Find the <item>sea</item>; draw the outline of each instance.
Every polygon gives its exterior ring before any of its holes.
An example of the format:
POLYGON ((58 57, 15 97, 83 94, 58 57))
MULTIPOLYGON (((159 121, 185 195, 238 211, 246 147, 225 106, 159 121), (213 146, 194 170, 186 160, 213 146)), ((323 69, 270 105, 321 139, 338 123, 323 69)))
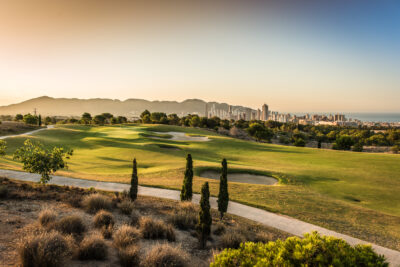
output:
POLYGON ((400 122, 400 113, 345 113, 347 119, 348 118, 357 119, 366 122, 400 122))
MULTIPOLYGON (((333 115, 338 113, 340 114, 344 114, 348 120, 350 118, 360 120, 364 122, 400 122, 400 112, 398 113, 361 113, 363 112, 355 113, 350 113, 330 112, 318 112, 315 114, 323 114, 327 115, 331 114, 333 115)), ((305 115, 305 113, 293 113, 300 116, 305 115)), ((315 113, 313 113, 311 111, 310 115, 315 113)))

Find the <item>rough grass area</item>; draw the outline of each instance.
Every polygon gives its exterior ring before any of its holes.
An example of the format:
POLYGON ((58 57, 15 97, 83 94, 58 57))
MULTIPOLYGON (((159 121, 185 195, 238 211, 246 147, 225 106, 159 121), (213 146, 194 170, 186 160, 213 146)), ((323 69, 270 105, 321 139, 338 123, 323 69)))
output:
MULTIPOLYGON (((66 125, 37 133, 33 137, 49 146, 56 145, 74 149, 75 153, 69 162, 69 170, 57 174, 79 178, 129 183, 133 156, 138 160, 139 184, 176 189, 181 189, 186 153, 192 153, 196 175, 194 179, 194 192, 199 192, 202 183, 208 180, 212 196, 218 195, 218 181, 199 177, 197 169, 214 168, 219 169, 222 158, 227 158, 229 168, 250 173, 270 175, 279 179, 281 184, 272 186, 234 183, 229 183, 230 199, 246 204, 286 215, 384 246, 400 250, 400 193, 400 155, 364 153, 293 147, 245 141, 218 135, 210 131, 197 129, 164 125, 135 125, 91 127, 79 125, 71 126, 66 125), (167 138, 156 139, 151 136, 161 136, 153 131, 162 132, 172 131, 211 137, 209 142, 172 141, 167 138), (179 147, 181 150, 159 148, 160 145, 179 147)), ((23 144, 26 137, 8 138, 7 156, 0 160, 0 168, 21 169, 20 165, 12 159, 12 153, 23 144)))
POLYGON ((20 134, 38 129, 41 127, 30 125, 26 125, 25 123, 19 122, 11 122, 5 121, 1 123, 0 124, 0 136, 3 136, 20 134))
MULTIPOLYGON (((33 183, 26 183, 0 178, 0 185, 6 187, 9 193, 6 198, 0 199, 0 247, 5 249, 0 250, 0 263, 6 262, 6 266, 15 266, 21 264, 23 260, 30 262, 23 266, 32 266, 33 261, 39 266, 61 266, 125 266, 208 266, 214 252, 219 252, 222 235, 212 234, 205 249, 199 249, 195 230, 189 227, 183 230, 169 224, 171 217, 177 214, 194 214, 198 212, 198 205, 157 198, 139 196, 133 205, 133 210, 131 214, 125 214, 120 211, 119 204, 127 200, 124 194, 116 194, 112 192, 96 192, 69 187, 44 186, 33 183), (76 198, 80 200, 93 195, 100 196, 113 203, 107 211, 103 210, 93 213, 84 206, 75 208, 71 199, 76 198), (172 231, 175 239, 169 237, 172 231), (33 259, 31 255, 41 256, 33 259), (105 228, 109 234, 104 234, 105 228), (47 252, 51 247, 51 252, 47 252)), ((212 210, 213 222, 213 228, 223 227, 226 232, 239 232, 245 237, 244 241, 254 241, 255 236, 266 235, 272 240, 289 237, 286 233, 260 225, 245 219, 227 214, 222 222, 219 218, 219 214, 216 210, 212 210)))

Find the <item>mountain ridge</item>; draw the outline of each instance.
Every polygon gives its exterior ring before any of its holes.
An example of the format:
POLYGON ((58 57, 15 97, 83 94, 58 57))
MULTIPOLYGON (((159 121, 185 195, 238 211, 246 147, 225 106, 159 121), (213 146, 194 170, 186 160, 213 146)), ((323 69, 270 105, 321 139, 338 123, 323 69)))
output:
MULTIPOLYGON (((91 115, 109 112, 117 116, 124 116, 133 117, 137 116, 146 109, 152 112, 164 112, 168 114, 175 113, 180 116, 190 114, 197 114, 201 116, 205 115, 206 103, 209 111, 213 105, 216 109, 228 111, 229 104, 216 102, 207 102, 203 100, 194 98, 181 101, 172 101, 150 100, 130 98, 125 100, 102 98, 78 99, 80 98, 55 98, 47 96, 42 96, 17 103, 4 106, 0 106, 0 115, 11 115, 33 113, 35 109, 43 116, 79 116, 88 111, 91 115)), ((253 109, 242 106, 232 106, 233 109, 241 112, 249 112, 253 109)))

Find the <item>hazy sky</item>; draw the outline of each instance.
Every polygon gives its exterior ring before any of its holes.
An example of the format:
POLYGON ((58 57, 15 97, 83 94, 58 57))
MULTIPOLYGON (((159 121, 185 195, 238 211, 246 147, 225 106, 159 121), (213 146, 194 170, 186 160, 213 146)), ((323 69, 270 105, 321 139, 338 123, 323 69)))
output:
POLYGON ((117 99, 138 98, 153 100, 181 100, 193 98, 257 107, 267 102, 271 109, 285 112, 350 111, 400 112, 400 4, 394 1, 317 1, 334 3, 314 3, 280 6, 268 4, 243 4, 223 3, 219 5, 181 5, 168 0, 161 4, 138 5, 132 1, 115 0, 111 1, 95 0, 1 0, 0 5, 0 106, 44 95, 55 97, 82 98, 113 98, 117 99))

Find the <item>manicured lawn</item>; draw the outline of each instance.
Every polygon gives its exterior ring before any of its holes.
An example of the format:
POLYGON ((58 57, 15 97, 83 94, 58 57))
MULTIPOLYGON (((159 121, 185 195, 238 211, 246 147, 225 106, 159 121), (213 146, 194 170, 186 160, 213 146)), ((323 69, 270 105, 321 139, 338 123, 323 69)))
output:
MULTIPOLYGON (((287 215, 380 244, 400 250, 400 155, 380 154, 373 154, 291 147, 243 141, 217 135, 209 131, 171 126, 146 125, 91 127, 83 126, 63 126, 37 133, 33 138, 48 145, 60 145, 74 149, 74 154, 69 163, 69 170, 57 173, 67 176, 106 181, 129 182, 132 158, 136 156, 139 167, 139 184, 180 189, 182 181, 186 153, 192 153, 195 167, 219 167, 223 157, 227 158, 230 169, 245 169, 275 176, 282 181, 279 185, 271 186, 230 183, 229 187, 231 199, 287 215), (151 131, 165 132, 172 131, 183 131, 193 135, 209 136, 212 140, 208 142, 186 142, 168 140, 168 135, 155 134, 151 131), (154 140, 153 135, 162 137, 154 140)), ((13 159, 11 155, 22 144, 25 138, 8 138, 8 156, 0 161, 0 168, 21 168, 13 159)), ((218 181, 195 176, 194 191, 198 192, 203 181, 209 181, 212 194, 217 195, 218 181)))

